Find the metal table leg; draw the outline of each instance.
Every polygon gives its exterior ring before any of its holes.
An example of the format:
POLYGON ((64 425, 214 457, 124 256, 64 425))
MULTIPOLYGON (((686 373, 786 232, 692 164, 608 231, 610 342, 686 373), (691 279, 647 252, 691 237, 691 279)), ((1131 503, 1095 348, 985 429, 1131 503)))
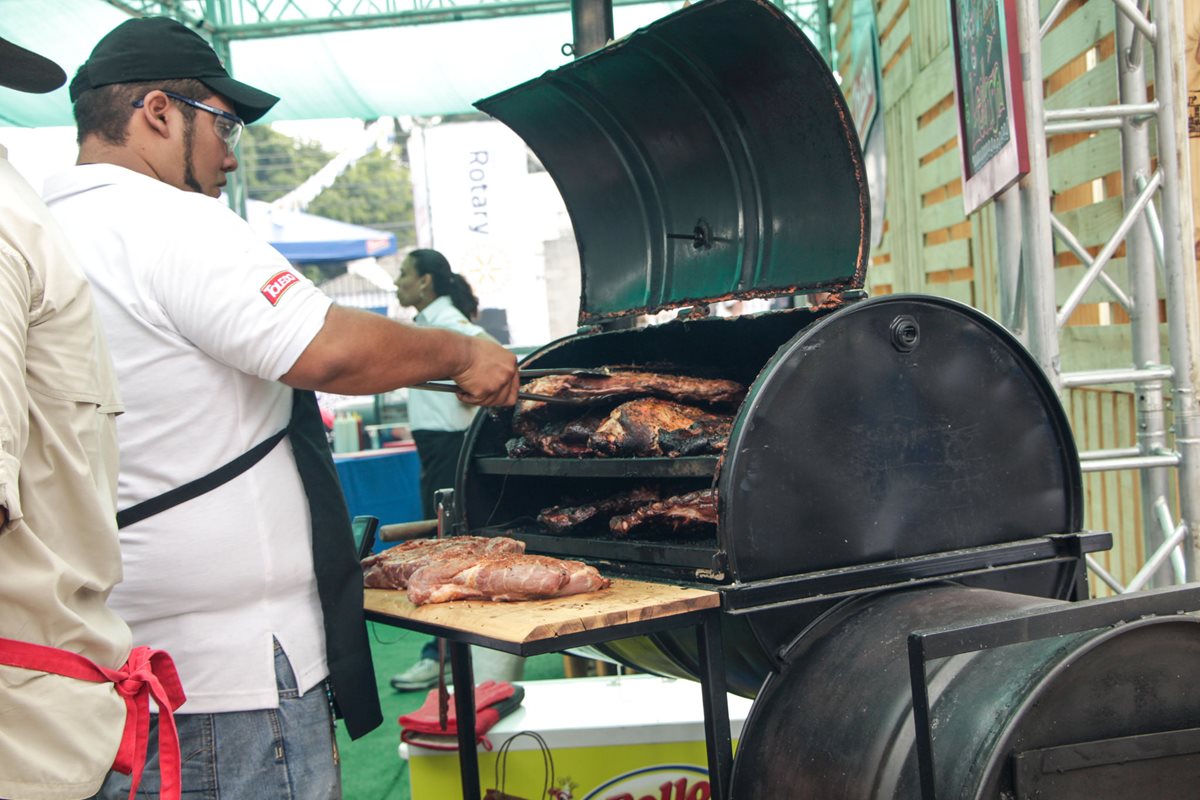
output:
POLYGON ((450 645, 459 756, 463 800, 480 800, 480 784, 475 735, 475 714, 473 666, 470 645, 452 641, 450 645))
POLYGON ((700 654, 700 674, 702 691, 706 748, 708 763, 711 800, 727 800, 729 796, 732 762, 732 751, 720 614, 717 609, 705 614, 702 623, 696 627, 697 641, 700 654))

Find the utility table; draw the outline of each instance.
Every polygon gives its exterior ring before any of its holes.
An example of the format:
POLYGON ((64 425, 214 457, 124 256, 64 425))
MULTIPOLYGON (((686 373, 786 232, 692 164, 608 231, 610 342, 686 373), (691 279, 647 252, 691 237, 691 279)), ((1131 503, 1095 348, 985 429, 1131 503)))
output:
MULTIPOLYGON (((686 626, 696 628, 702 691, 706 747, 712 800, 728 799, 732 752, 720 623, 720 594, 708 590, 615 578, 609 590, 567 597, 510 603, 469 601, 414 606, 402 590, 365 589, 365 608, 367 619, 444 638, 449 645, 454 686, 474 686, 470 644, 522 656, 533 656, 686 626)), ((454 692, 463 800, 480 800, 473 692, 454 692)))

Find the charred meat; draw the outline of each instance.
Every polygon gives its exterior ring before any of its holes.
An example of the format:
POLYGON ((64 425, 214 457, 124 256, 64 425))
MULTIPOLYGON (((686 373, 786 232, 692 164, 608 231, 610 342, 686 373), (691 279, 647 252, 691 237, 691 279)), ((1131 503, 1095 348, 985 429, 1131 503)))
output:
POLYGON ((401 544, 365 558, 361 562, 364 572, 364 584, 365 588, 406 589, 411 576, 420 569, 430 564, 465 558, 475 560, 505 554, 520 554, 524 552, 525 543, 506 537, 457 536, 443 539, 418 539, 401 544))
POLYGON ((555 506, 542 510, 537 518, 542 527, 554 534, 576 533, 598 527, 606 526, 612 517, 628 513, 640 507, 658 500, 662 497, 658 490, 650 487, 639 487, 601 499, 595 502, 571 506, 555 506))
POLYGON ((595 455, 589 443, 590 438, 608 416, 602 412, 590 412, 574 418, 540 423, 526 417, 515 417, 513 430, 520 435, 507 443, 508 456, 515 458, 541 456, 576 458, 595 455))
POLYGON ((623 457, 666 456, 672 457, 724 452, 732 425, 732 418, 727 415, 712 414, 697 408, 655 398, 644 398, 625 403, 615 408, 589 439, 589 445, 598 455, 623 457))
POLYGON ((615 537, 624 538, 636 531, 640 535, 668 533, 673 534, 694 533, 717 524, 717 491, 711 488, 664 499, 641 507, 627 514, 613 517, 608 526, 615 537))
POLYGON ((412 574, 407 591, 409 599, 416 605, 467 599, 482 599, 496 601, 516 601, 559 597, 600 590, 611 586, 611 581, 601 576, 595 568, 576 561, 521 554, 492 556, 480 559, 460 558, 429 564, 412 574))
MULTIPOLYGON (((701 378, 660 372, 615 370, 608 376, 573 374, 546 376, 529 381, 522 386, 523 391, 535 394, 564 398, 601 405, 610 408, 616 403, 643 397, 655 397, 687 404, 710 406, 729 406, 738 404, 745 398, 746 388, 743 384, 730 380, 701 378)), ((520 419, 540 420, 553 416, 553 405, 541 401, 519 400, 515 409, 518 432, 520 419)))

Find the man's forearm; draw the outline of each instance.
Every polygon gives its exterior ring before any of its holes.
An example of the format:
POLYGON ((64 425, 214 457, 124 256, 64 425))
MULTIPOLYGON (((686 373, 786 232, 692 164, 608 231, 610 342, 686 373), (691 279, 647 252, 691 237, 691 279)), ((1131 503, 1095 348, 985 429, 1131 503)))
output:
POLYGON ((334 305, 329 311, 324 327, 291 369, 280 379, 290 386, 341 394, 374 394, 430 380, 451 378, 456 379, 472 368, 481 357, 495 358, 490 349, 499 347, 445 330, 407 325, 370 313, 334 305))

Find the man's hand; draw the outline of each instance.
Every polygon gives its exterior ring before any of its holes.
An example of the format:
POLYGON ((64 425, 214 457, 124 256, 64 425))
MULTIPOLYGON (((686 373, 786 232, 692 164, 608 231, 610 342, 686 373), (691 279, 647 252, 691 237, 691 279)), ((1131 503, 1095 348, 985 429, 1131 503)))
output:
POLYGON ((518 374, 515 355, 486 337, 469 337, 468 366, 451 377, 460 388, 458 396, 465 403, 483 406, 512 406, 516 403, 518 386, 518 374))

